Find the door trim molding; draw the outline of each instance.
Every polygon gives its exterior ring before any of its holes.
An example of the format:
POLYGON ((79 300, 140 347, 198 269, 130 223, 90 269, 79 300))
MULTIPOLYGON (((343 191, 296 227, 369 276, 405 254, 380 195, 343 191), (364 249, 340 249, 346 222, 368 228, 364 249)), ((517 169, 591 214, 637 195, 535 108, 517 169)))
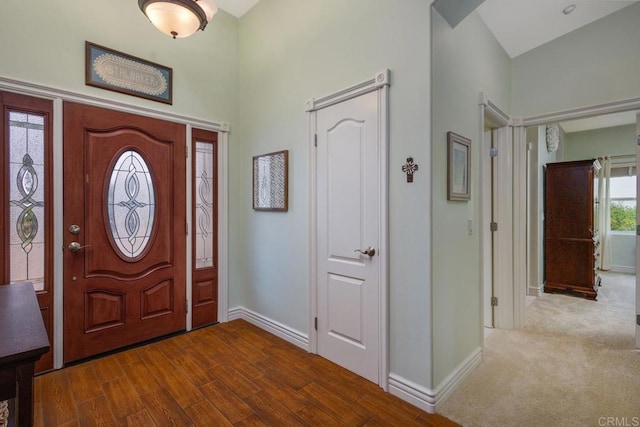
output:
POLYGON ((512 125, 513 121, 511 117, 499 108, 496 104, 492 102, 484 92, 480 92, 480 104, 482 108, 483 127, 482 131, 484 132, 484 124, 485 126, 484 118, 486 114, 491 121, 491 127, 497 128, 512 125))
MULTIPOLYGON (((223 121, 213 121, 191 118, 186 116, 99 98, 28 82, 11 79, 0 76, 0 90, 53 100, 53 198, 53 248, 63 248, 63 113, 63 101, 69 101, 179 123, 219 133, 219 198, 219 308, 219 322, 228 321, 228 218, 228 146, 230 127, 228 123, 223 121)), ((53 273, 54 305, 53 333, 54 349, 54 369, 63 368, 63 252, 56 250, 53 255, 54 269, 53 273)), ((190 133, 186 140, 190 141, 190 133)), ((185 262, 190 262, 187 258, 185 262)))
MULTIPOLYGON (((520 253, 520 235, 511 231, 511 227, 517 220, 516 215, 520 213, 520 206, 511 203, 510 198, 498 197, 496 209, 496 219, 500 232, 494 235, 483 225, 480 232, 483 247, 495 237, 494 243, 495 247, 493 256, 498 257, 498 264, 506 266, 507 271, 495 269, 492 256, 488 256, 483 252, 481 263, 483 285, 482 289, 481 308, 483 315, 481 326, 482 343, 484 347, 484 319, 487 297, 485 290, 492 287, 490 281, 494 278, 493 294, 501 302, 493 311, 493 327, 498 328, 511 329, 522 323, 518 317, 520 304, 517 295, 526 291, 526 282, 519 284, 515 279, 526 273, 526 253, 520 253), (520 259, 524 256, 524 263, 520 259)), ((482 143, 481 176, 490 180, 481 186, 482 194, 481 224, 490 223, 493 202, 491 192, 487 190, 492 187, 490 174, 492 158, 488 155, 490 148, 484 138, 486 128, 490 129, 496 140, 496 145, 510 152, 498 154, 495 173, 506 178, 496 182, 507 187, 497 189, 497 194, 514 191, 520 191, 521 182, 516 180, 512 166, 512 155, 520 155, 521 151, 517 150, 512 129, 514 120, 490 99, 485 93, 481 92, 479 97, 482 143)))
POLYGON ((185 124, 190 124, 195 127, 221 132, 230 132, 229 123, 222 121, 217 122, 200 119, 197 119, 186 116, 140 106, 136 106, 116 101, 103 99, 70 91, 58 89, 36 84, 0 77, 0 90, 5 90, 43 98, 54 99, 60 99, 64 101, 70 101, 109 109, 144 116, 185 124))
POLYGON ((576 119, 599 115, 640 109, 640 97, 592 105, 585 107, 574 108, 561 111, 531 116, 527 116, 520 119, 518 124, 526 127, 536 125, 541 125, 559 121, 576 119))
MULTIPOLYGON (((525 128, 531 126, 536 126, 566 120, 585 118, 599 115, 640 109, 640 97, 636 97, 597 104, 553 112, 529 116, 513 118, 515 128, 520 127, 525 128)), ((520 178, 526 182, 526 177, 522 175, 527 173, 527 156, 525 155, 514 159, 514 170, 519 171, 520 178)), ((521 206, 526 206, 526 191, 523 193, 515 194, 514 202, 521 206)), ((525 231, 519 230, 514 231, 523 234, 529 226, 528 221, 523 224, 519 224, 519 227, 525 227, 525 231)), ((526 137, 522 137, 520 143, 522 145, 521 149, 526 151, 526 137)), ((522 296, 521 307, 525 307, 524 296, 522 296)), ((640 346, 639 342, 636 346, 640 346)))
POLYGON ((377 72, 373 78, 351 86, 345 89, 337 91, 333 93, 320 98, 311 98, 305 102, 305 112, 312 112, 365 94, 386 86, 390 86, 390 70, 384 69, 383 71, 377 72))
POLYGON ((379 325, 378 329, 379 339, 379 363, 378 368, 379 386, 388 392, 389 384, 389 313, 388 266, 389 260, 388 247, 388 158, 389 136, 388 132, 390 71, 386 69, 379 72, 372 78, 321 98, 312 98, 305 103, 308 121, 308 137, 310 153, 309 162, 309 258, 310 263, 309 274, 309 323, 308 350, 316 355, 318 351, 317 341, 318 335, 314 326, 317 315, 317 238, 316 234, 317 224, 317 205, 316 201, 317 193, 317 152, 315 148, 315 133, 317 128, 316 111, 374 91, 378 91, 379 143, 380 150, 379 161, 379 169, 380 173, 378 186, 380 198, 380 228, 379 232, 380 240, 379 254, 380 258, 379 276, 380 280, 379 293, 379 325))

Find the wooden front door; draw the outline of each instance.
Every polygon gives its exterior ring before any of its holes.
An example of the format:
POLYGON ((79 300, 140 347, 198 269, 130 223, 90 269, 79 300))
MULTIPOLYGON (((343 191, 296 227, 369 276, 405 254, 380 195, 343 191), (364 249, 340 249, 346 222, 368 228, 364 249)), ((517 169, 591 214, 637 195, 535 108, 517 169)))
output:
POLYGON ((72 103, 64 104, 64 362, 69 362, 185 329, 186 324, 185 273, 186 229, 185 184, 185 125, 72 103))

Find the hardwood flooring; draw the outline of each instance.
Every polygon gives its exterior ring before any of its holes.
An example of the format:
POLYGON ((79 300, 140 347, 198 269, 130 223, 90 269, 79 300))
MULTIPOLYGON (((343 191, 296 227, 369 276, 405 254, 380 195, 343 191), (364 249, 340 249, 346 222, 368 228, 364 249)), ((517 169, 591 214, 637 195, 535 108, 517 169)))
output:
POLYGON ((441 416, 429 414, 387 393, 372 383, 318 356, 306 352, 242 320, 208 327, 39 376, 35 381, 35 426, 288 426, 412 426, 456 426, 453 422, 441 416))

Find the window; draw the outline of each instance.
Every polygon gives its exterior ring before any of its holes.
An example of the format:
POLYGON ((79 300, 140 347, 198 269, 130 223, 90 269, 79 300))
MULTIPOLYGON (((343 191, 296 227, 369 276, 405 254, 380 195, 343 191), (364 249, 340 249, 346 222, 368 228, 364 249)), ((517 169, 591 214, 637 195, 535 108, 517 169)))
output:
POLYGON ((53 255, 51 162, 53 101, 12 93, 0 91, 0 108, 2 115, 0 122, 0 133, 2 140, 0 151, 0 238, 0 284, 23 282, 31 282, 34 288, 52 349, 36 363, 36 372, 53 369, 53 255))
POLYGON ((611 205, 610 209, 611 231, 634 231, 636 227, 636 176, 612 176, 610 179, 610 197, 611 205))

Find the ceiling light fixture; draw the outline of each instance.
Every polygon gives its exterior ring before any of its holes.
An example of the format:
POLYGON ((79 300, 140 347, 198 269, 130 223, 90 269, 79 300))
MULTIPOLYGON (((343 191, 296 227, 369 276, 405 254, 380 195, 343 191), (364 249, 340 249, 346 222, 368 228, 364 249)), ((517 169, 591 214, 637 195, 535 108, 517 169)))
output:
POLYGON ((217 6, 210 0, 138 0, 139 7, 157 29, 175 39, 187 37, 199 30, 204 30, 207 24, 218 11, 217 6))
POLYGON ((571 4, 563 9, 562 12, 563 14, 567 15, 571 13, 576 9, 576 5, 575 4, 571 4))

